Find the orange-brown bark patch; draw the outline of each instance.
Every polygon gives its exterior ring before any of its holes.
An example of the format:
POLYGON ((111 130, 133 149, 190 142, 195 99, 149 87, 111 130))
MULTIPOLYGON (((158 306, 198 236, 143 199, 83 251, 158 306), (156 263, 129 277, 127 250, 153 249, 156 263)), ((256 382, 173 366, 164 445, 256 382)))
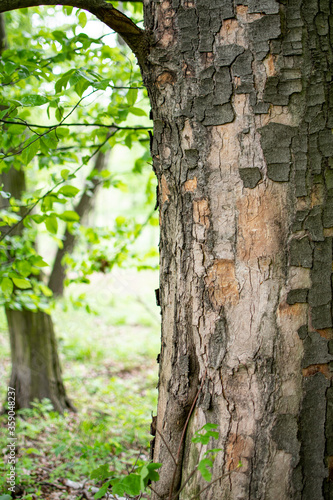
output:
POLYGON ((267 76, 270 77, 275 76, 277 72, 276 73, 275 62, 275 57, 271 54, 269 54, 264 60, 263 62, 265 66, 267 76))
POLYGON ((269 188, 262 184, 257 186, 257 190, 251 190, 246 197, 244 196, 238 200, 237 206, 239 214, 238 221, 239 232, 237 244, 237 250, 239 258, 245 262, 252 263, 256 265, 259 258, 268 257, 275 261, 279 253, 283 251, 283 246, 285 238, 286 227, 284 227, 284 222, 286 218, 285 209, 286 204, 285 197, 285 193, 281 186, 273 185, 269 188))
POLYGON ((175 79, 173 75, 169 72, 165 71, 157 77, 156 81, 156 85, 159 87, 163 87, 168 84, 170 85, 174 85, 175 79))
POLYGON ((209 207, 208 200, 204 199, 201 199, 193 202, 193 216, 194 222, 202 225, 208 228, 209 228, 210 224, 210 211, 209 207))
POLYGON ((333 236, 333 227, 329 228, 324 228, 323 233, 323 234, 325 237, 329 237, 333 236))
POLYGON ((168 186, 166 178, 163 173, 160 184, 162 199, 162 204, 169 200, 169 195, 171 194, 168 186))
POLYGON ((238 5, 236 8, 237 18, 243 22, 252 22, 263 17, 263 14, 259 13, 248 13, 248 6, 242 5, 238 5))
POLYGON ((192 179, 187 180, 184 184, 184 190, 187 192, 194 192, 197 188, 197 178, 195 177, 192 179))
POLYGON ((329 380, 333 378, 333 373, 330 369, 329 364, 325 363, 327 364, 317 364, 311 365, 308 367, 302 370, 302 373, 304 377, 309 377, 314 375, 318 373, 321 373, 329 380))
POLYGON ((333 340, 333 328, 328 328, 324 329, 320 329, 316 330, 321 336, 322 337, 328 340, 333 340))
POLYGON ((243 458, 248 458, 252 456, 253 452, 253 444, 252 440, 248 438, 241 435, 237 435, 232 433, 229 438, 228 443, 226 447, 226 462, 227 470, 230 471, 234 470, 238 467, 240 462, 242 462, 242 472, 245 472, 244 467, 246 464, 243 458))
POLYGON ((233 260, 220 259, 215 261, 214 264, 210 267, 206 278, 206 282, 210 299, 215 308, 218 309, 226 304, 231 305, 236 305, 239 300, 238 282, 235 275, 235 264, 233 260))

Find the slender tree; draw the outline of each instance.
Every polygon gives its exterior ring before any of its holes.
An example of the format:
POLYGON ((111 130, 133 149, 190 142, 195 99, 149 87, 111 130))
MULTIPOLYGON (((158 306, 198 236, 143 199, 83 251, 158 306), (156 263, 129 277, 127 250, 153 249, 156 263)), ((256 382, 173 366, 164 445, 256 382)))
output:
MULTIPOLYGON (((332 307, 333 163, 332 118, 332 3, 328 0, 144 0, 145 30, 141 30, 126 16, 102 0, 64 0, 56 3, 87 9, 121 35, 136 54, 150 96, 154 126, 152 153, 158 182, 161 223, 161 265, 160 300, 162 311, 162 328, 157 425, 154 460, 163 463, 160 481, 154 485, 153 500, 175 498, 183 483, 181 499, 197 497, 202 489, 207 499, 331 499, 333 494, 333 398, 331 365, 333 332, 332 307), (198 454, 191 446, 191 435, 206 422, 218 423, 223 451, 215 460, 213 480, 209 488, 198 475, 184 485, 198 454)), ((0 0, 0 11, 35 5, 49 5, 55 1, 21 0, 0 0)))

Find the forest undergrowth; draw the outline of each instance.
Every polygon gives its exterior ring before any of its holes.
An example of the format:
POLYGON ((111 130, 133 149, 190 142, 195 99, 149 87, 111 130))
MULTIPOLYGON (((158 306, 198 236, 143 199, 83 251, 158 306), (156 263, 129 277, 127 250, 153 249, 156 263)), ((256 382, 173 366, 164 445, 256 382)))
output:
MULTIPOLYGON (((156 357, 159 351, 159 311, 154 302, 154 290, 158 277, 154 272, 134 273, 127 271, 117 271, 114 276, 96 275, 89 286, 76 285, 71 288, 65 301, 60 301, 53 312, 66 389, 71 400, 77 409, 77 413, 67 412, 62 415, 54 412, 49 401, 36 402, 31 409, 23 409, 18 412, 16 423, 17 447, 17 485, 16 498, 52 500, 60 499, 77 500, 83 498, 93 499, 93 494, 101 484, 90 478, 91 472, 103 464, 108 464, 110 473, 115 477, 131 472, 134 466, 149 459, 149 428, 152 412, 156 413, 157 386, 157 368, 156 357)), ((0 315, 0 356, 1 402, 5 401, 10 371, 10 353, 4 313, 0 315)), ((6 428, 6 415, 1 415, 0 420, 1 429, 0 438, 1 459, 0 468, 6 470, 5 458, 7 441, 6 428)), ((0 493, 5 491, 5 473, 0 480, 0 493)))

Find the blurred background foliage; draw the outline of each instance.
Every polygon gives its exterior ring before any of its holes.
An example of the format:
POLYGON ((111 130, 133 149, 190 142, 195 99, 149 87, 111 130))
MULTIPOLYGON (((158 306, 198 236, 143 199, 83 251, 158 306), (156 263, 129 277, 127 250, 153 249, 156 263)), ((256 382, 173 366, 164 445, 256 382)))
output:
MULTIPOLYGON (((159 348, 159 311, 155 303, 154 289, 158 288, 158 214, 155 210, 156 184, 149 152, 149 104, 134 57, 116 34, 84 11, 67 7, 41 7, 7 12, 4 17, 6 34, 3 43, 0 65, 0 230, 0 304, 14 310, 44 311, 53 315, 66 390, 79 413, 56 414, 48 401, 32 403, 32 408, 20 410, 17 423, 18 443, 18 484, 23 499, 44 498, 54 489, 48 483, 60 484, 63 479, 86 480, 93 467, 107 463, 114 474, 122 473, 148 457, 149 423, 156 406, 157 363, 156 358, 159 348), (75 247, 62 260, 66 273, 64 297, 55 299, 49 286, 49 279, 56 254, 66 243, 65 232, 75 236, 75 247), (25 185, 19 197, 8 191, 2 179, 11 169, 24 174, 25 185), (84 194, 91 198, 88 211, 81 218, 76 209, 84 194), (99 154, 104 155, 105 165, 101 170, 95 169, 99 154)), ((5 313, 0 314, 0 398, 5 400, 10 371, 10 349, 5 313)), ((139 3, 119 2, 119 7, 138 23, 142 22, 142 7, 139 3)), ((59 498, 80 498, 74 494, 59 492, 59 498)), ((6 469, 6 453, 0 457, 0 468, 6 469)), ((0 448, 5 448, 6 435, 2 433, 0 448)), ((0 490, 5 487, 5 478, 0 481, 0 490)), ((6 422, 4 415, 0 420, 3 428, 6 422)))

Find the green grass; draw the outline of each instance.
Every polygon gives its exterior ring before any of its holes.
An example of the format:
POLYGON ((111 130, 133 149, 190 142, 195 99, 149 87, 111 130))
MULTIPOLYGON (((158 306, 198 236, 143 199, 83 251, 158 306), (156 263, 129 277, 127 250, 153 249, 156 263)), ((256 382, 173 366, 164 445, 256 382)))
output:
MULTIPOLYGON (((47 401, 36 403, 33 408, 20 411, 17 420, 18 453, 17 478, 26 500, 33 499, 32 494, 45 498, 55 489, 42 483, 58 483, 64 479, 83 481, 89 479, 90 473, 101 464, 107 463, 112 474, 116 476, 129 470, 137 460, 147 459, 150 438, 149 427, 152 412, 156 413, 157 386, 157 368, 156 359, 160 343, 159 311, 155 304, 154 290, 157 286, 157 274, 150 272, 137 274, 127 271, 118 271, 116 276, 97 275, 89 286, 74 286, 68 291, 73 300, 59 301, 53 314, 58 341, 64 381, 68 395, 78 410, 77 414, 68 412, 61 416, 54 412, 47 401), (86 299, 94 313, 90 315, 84 307, 78 308, 77 304, 82 293, 86 293, 86 299)), ((1 397, 4 401, 10 369, 10 355, 5 316, 0 314, 0 355, 3 362, 1 366, 1 397)), ((7 420, 5 415, 1 419, 0 449, 4 449, 8 443, 5 428, 7 420)), ((69 495, 60 489, 58 498, 76 499, 75 490, 69 495)), ((5 478, 5 473, 0 482, 0 491, 4 490, 5 478)), ((0 461, 0 468, 6 470, 6 464, 0 461)))

